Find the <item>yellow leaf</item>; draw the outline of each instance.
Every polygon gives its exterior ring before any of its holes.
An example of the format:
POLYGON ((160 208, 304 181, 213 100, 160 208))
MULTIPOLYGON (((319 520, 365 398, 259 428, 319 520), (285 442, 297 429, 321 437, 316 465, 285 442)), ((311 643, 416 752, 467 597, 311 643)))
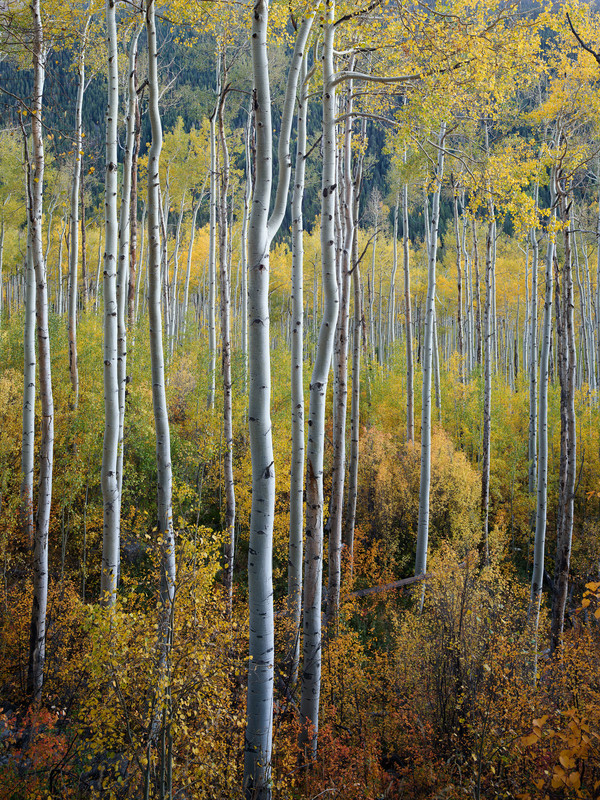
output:
POLYGON ((597 619, 600 619, 600 608, 597 608, 594 613, 594 617, 597 619))
POLYGON ((540 738, 538 733, 534 732, 527 737, 522 737, 521 742, 525 747, 530 746, 538 743, 540 738))
POLYGON ((582 608, 586 608, 590 605, 591 601, 589 598, 583 598, 582 603, 582 608))
POLYGON ((579 772, 575 771, 570 774, 568 779, 569 785, 573 787, 575 790, 579 790, 581 786, 581 777, 579 772))
POLYGON ((565 769, 569 769, 575 766, 575 761, 571 756, 569 751, 562 751, 559 756, 559 760, 561 764, 565 769))

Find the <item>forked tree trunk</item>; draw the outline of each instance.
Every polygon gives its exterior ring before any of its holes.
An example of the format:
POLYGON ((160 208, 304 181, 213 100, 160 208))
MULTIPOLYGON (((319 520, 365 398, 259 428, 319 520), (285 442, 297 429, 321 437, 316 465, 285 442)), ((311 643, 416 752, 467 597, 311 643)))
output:
POLYGON ((249 279, 248 283, 249 327, 249 404, 248 414, 252 467, 252 499, 248 564, 249 612, 249 662, 243 791, 247 800, 269 800, 271 793, 274 645, 273 593, 272 583, 272 546, 275 497, 275 479, 270 409, 269 282, 269 254, 271 242, 283 219, 291 171, 289 144, 297 84, 306 44, 315 12, 310 11, 299 29, 288 78, 280 128, 278 155, 279 175, 273 213, 268 217, 272 180, 272 127, 267 44, 268 0, 257 0, 253 10, 251 44, 253 79, 253 99, 256 133, 256 167, 254 197, 250 218, 248 242, 249 279))

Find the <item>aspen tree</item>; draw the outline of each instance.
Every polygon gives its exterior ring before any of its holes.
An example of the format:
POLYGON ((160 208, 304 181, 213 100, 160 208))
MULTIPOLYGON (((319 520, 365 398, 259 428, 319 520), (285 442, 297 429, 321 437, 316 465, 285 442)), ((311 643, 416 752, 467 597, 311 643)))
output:
POLYGON ((44 169, 45 165, 42 129, 42 107, 47 49, 44 39, 40 5, 40 0, 33 0, 31 7, 33 19, 33 31, 32 52, 34 77, 31 110, 32 154, 29 209, 29 219, 32 255, 36 282, 36 316, 42 422, 37 512, 34 542, 33 569, 33 593, 27 685, 29 695, 37 704, 41 700, 45 658, 46 615, 48 588, 48 536, 51 506, 54 440, 54 407, 51 374, 50 346, 48 320, 47 276, 42 244, 42 226, 44 169))
POLYGON ((119 251, 117 281, 117 369, 119 416, 117 471, 119 502, 122 494, 125 403, 127 378, 127 309, 129 294, 130 270, 130 255, 132 168, 136 129, 136 90, 135 85, 138 42, 141 26, 134 33, 130 44, 128 66, 127 118, 124 161, 123 166, 123 180, 119 224, 119 251))
MULTIPOLYGON (((362 289, 360 273, 360 260, 358 252, 358 238, 355 231, 352 244, 352 256, 353 312, 352 387, 350 421, 350 456, 348 474, 348 492, 344 543, 347 548, 351 572, 353 568, 354 546, 354 538, 358 489, 358 472, 360 445, 359 435, 360 421, 360 388, 361 346, 363 342, 363 318, 362 289)), ((360 191, 365 150, 361 149, 354 168, 353 181, 354 185, 353 194, 353 220, 358 220, 360 191)), ((361 140, 366 141, 366 118, 362 118, 361 140)))
POLYGON ((336 171, 336 130, 335 126, 336 96, 334 77, 335 0, 326 0, 323 22, 323 45, 322 54, 323 86, 322 101, 323 105, 322 150, 323 159, 321 183, 321 225, 320 232, 323 299, 323 314, 310 385, 306 478, 306 540, 304 564, 303 641, 303 660, 300 711, 301 728, 300 743, 309 759, 316 755, 319 719, 319 704, 321 677, 322 641, 321 618, 321 589, 323 546, 323 461, 325 430, 325 410, 327 387, 339 304, 335 257, 335 209, 337 180, 336 171))
MULTIPOLYGON (((539 248, 536 229, 532 227, 530 231, 530 241, 532 253, 532 281, 529 341, 529 420, 528 455, 529 466, 528 471, 528 487, 530 495, 534 494, 536 483, 537 461, 537 430, 538 426, 537 405, 538 344, 537 339, 537 319, 538 313, 537 304, 539 248)), ((539 180, 534 188, 534 208, 537 212, 539 189, 539 180)))
POLYGON ((429 504, 431 469, 431 378, 434 335, 436 276, 437 244, 440 196, 444 165, 444 143, 446 124, 442 122, 439 135, 439 144, 431 222, 431 228, 429 233, 427 299, 425 325, 425 338, 422 364, 423 378, 422 401, 421 450, 421 463, 418 522, 415 569, 415 576, 426 572, 429 523, 429 504))
MULTIPOLYGON (((550 176, 551 217, 548 228, 548 238, 546 259, 544 314, 541 335, 541 345, 539 387, 537 480, 537 494, 533 565, 531 586, 530 609, 534 614, 534 683, 537 678, 537 634, 539 626, 539 617, 543 582, 547 509, 548 439, 548 395, 549 367, 552 327, 553 272, 555 256, 555 237, 554 224, 556 213, 556 178, 554 168, 550 176)), ((537 364, 533 362, 532 368, 536 368, 537 364)))
POLYGON ((73 167, 71 193, 70 222, 69 270, 70 280, 68 309, 69 367, 73 397, 73 406, 77 409, 79 394, 79 382, 76 332, 77 328, 77 314, 78 258, 79 242, 78 238, 79 230, 79 211, 80 179, 82 167, 82 110, 85 87, 85 54, 87 42, 87 33, 91 18, 88 16, 85 23, 82 38, 78 61, 78 83, 75 116, 76 120, 75 125, 74 148, 75 154, 73 167))
POLYGON ((29 547, 34 546, 34 499, 33 495, 34 477, 36 368, 35 338, 36 334, 36 278, 33 257, 30 212, 31 195, 29 158, 27 159, 26 171, 27 239, 26 262, 24 334, 24 370, 22 420, 21 470, 22 475, 21 490, 21 505, 20 509, 22 530, 29 547))
POLYGON ((116 288, 118 263, 118 230, 117 207, 118 177, 117 152, 118 93, 118 62, 115 0, 106 0, 105 11, 107 34, 108 72, 108 101, 106 115, 105 224, 105 242, 103 288, 104 294, 104 388, 105 422, 101 478, 104 508, 101 583, 101 597, 106 604, 113 605, 116 600, 119 554, 120 500, 117 468, 119 431, 118 342, 118 313, 116 288))
POLYGON ((253 80, 253 101, 256 136, 255 186, 248 231, 249 399, 248 413, 252 469, 252 499, 248 564, 250 649, 243 789, 247 800, 269 800, 271 796, 271 772, 274 648, 272 569, 272 544, 275 497, 275 480, 270 408, 269 313, 268 303, 269 281, 269 253, 271 242, 283 219, 291 171, 289 144, 296 92, 304 51, 316 10, 310 8, 298 31, 287 82, 281 122, 278 150, 279 176, 272 214, 268 216, 272 182, 272 123, 267 46, 268 0, 257 0, 252 13, 251 48, 253 80))
POLYGON ((491 328, 492 304, 492 281, 494 252, 493 247, 495 236, 495 219, 493 206, 490 199, 489 206, 488 228, 486 238, 485 283, 485 296, 483 322, 484 393, 483 400, 482 462, 481 501, 481 515, 483 523, 483 556, 482 560, 485 566, 489 564, 489 492, 491 448, 491 393, 492 371, 492 348, 491 344, 492 334, 491 328))
POLYGON ((557 518, 557 536, 551 628, 551 650, 554 651, 559 644, 563 632, 568 586, 573 527, 574 503, 576 484, 576 444, 575 380, 577 364, 575 341, 572 260, 573 221, 569 214, 571 204, 565 179, 557 182, 562 221, 564 228, 564 254, 560 306, 556 308, 559 364, 561 426, 561 443, 559 489, 559 504, 557 518))
POLYGON ((292 203, 292 269, 291 408, 292 443, 290 473, 290 528, 289 537, 287 610, 290 626, 290 634, 287 646, 287 658, 286 672, 291 688, 297 684, 300 650, 300 628, 302 604, 302 587, 304 471, 304 381, 303 377, 304 357, 304 309, 303 286, 304 277, 303 204, 305 182, 309 80, 307 73, 307 53, 305 53, 299 79, 296 154, 292 203))
MULTIPOLYGON (((414 415, 413 354, 412 321, 410 279, 410 256, 409 233, 408 198, 408 184, 404 183, 402 189, 403 240, 403 265, 406 335, 406 364, 407 386, 407 442, 414 442, 414 415)), ((406 162, 406 150, 404 157, 406 162)))
POLYGON ((235 550, 235 492, 233 470, 233 436, 230 314, 230 267, 229 263, 227 202, 229 187, 229 154, 225 132, 223 115, 225 100, 229 88, 227 84, 222 90, 217 113, 221 174, 218 211, 219 239, 220 294, 222 379, 223 383, 223 416, 225 448, 223 463, 223 475, 225 486, 225 576, 224 580, 231 614, 233 602, 233 566, 235 550))
MULTIPOLYGON (((343 148, 343 182, 338 179, 338 184, 343 191, 338 191, 338 203, 341 203, 343 215, 343 246, 341 255, 339 287, 339 310, 334 342, 333 365, 337 392, 333 412, 333 460, 329 536, 327 623, 335 619, 339 611, 340 594, 343 505, 346 459, 346 424, 348 365, 348 337, 350 302, 350 276, 353 240, 355 235, 352 163, 353 83, 350 79, 347 83, 347 94, 345 130, 343 148)), ((349 69, 354 68, 354 57, 351 57, 349 69)))
MULTIPOLYGON (((214 408, 216 379, 216 264, 217 238, 217 212, 218 202, 216 118, 218 111, 219 100, 210 116, 210 179, 209 186, 210 196, 208 276, 209 287, 208 310, 208 339, 209 361, 209 390, 207 404, 210 409, 214 408)), ((221 92, 220 83, 220 58, 217 58, 217 95, 220 99, 221 92)))

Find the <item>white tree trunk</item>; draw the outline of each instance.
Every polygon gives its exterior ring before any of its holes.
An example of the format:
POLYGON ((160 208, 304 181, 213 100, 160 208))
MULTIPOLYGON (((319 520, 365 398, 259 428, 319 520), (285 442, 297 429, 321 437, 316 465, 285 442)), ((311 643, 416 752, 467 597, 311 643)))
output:
MULTIPOLYGON (((208 318, 209 358, 209 387, 207 404, 210 409, 214 408, 216 379, 216 287, 217 211, 218 197, 216 151, 217 147, 216 134, 216 124, 217 106, 210 118, 210 206, 209 229, 209 253, 208 268, 209 290, 208 318)), ((219 84, 217 90, 220 94, 219 84)), ((219 78, 220 67, 217 76, 219 78)))
POLYGON ((42 241, 43 189, 44 175, 44 154, 42 124, 42 104, 44 87, 46 50, 43 35, 40 0, 32 0, 33 28, 33 57, 34 79, 31 120, 33 148, 30 214, 31 247, 36 281, 36 301, 37 335, 42 422, 38 498, 33 563, 33 593, 28 674, 28 692, 36 704, 40 702, 43 683, 48 583, 48 536, 51 506, 54 432, 54 409, 51 376, 51 366, 48 318, 47 283, 42 241))
POLYGON ((159 109, 156 35, 154 1, 149 1, 146 10, 146 27, 148 42, 148 106, 151 125, 152 137, 148 160, 148 232, 149 236, 148 257, 149 297, 148 307, 149 317, 153 405, 156 434, 157 480, 158 502, 158 534, 161 551, 161 627, 160 636, 162 648, 161 661, 165 660, 168 646, 175 586, 176 570, 172 506, 172 473, 169 424, 165 389, 164 358, 162 338, 162 319, 160 306, 161 288, 160 191, 159 164, 162 145, 162 128, 159 109))
POLYGON ((323 548, 323 469, 326 393, 338 312, 338 290, 336 278, 335 239, 336 157, 335 94, 333 53, 335 32, 334 22, 335 0, 327 0, 323 17, 323 101, 321 211, 321 253, 324 305, 317 349, 310 385, 306 479, 306 531, 303 633, 303 664, 300 712, 301 729, 300 742, 309 758, 315 757, 317 744, 321 674, 321 591, 323 548))
MULTIPOLYGON (((328 563, 327 622, 333 621, 338 616, 340 600, 343 504, 346 462, 346 434, 348 363, 348 337, 350 302, 350 274, 355 225, 353 216, 354 208, 352 165, 352 88, 352 81, 348 81, 347 105, 345 110, 346 120, 343 155, 343 195, 338 191, 343 213, 343 247, 341 255, 339 290, 339 310, 334 343, 334 372, 336 384, 336 399, 333 411, 333 456, 328 563)), ((353 59, 348 69, 353 70, 353 59)))
POLYGON ((422 364, 423 379, 422 398, 421 453, 421 464, 418 521, 415 569, 415 576, 426 573, 429 521, 429 503, 431 472, 431 381, 435 306, 437 243, 439 216, 439 206, 444 164, 444 152, 443 148, 446 126, 443 122, 440 127, 438 156, 436 174, 436 185, 434 193, 428 252, 428 284, 425 329, 425 337, 422 364))
POLYGON ((68 313, 69 359, 70 374, 74 408, 78 407, 79 389, 78 360, 77 351, 77 308, 79 232, 79 193, 82 159, 82 109, 85 86, 85 52, 87 41, 87 31, 90 20, 89 16, 85 23, 78 63, 78 85, 75 114, 75 137, 74 145, 75 155, 73 167, 71 193, 70 228, 69 266, 70 283, 68 313))
POLYGON ((195 204, 193 210, 190 233, 190 240, 188 249, 188 253, 184 292, 184 299, 182 313, 182 326, 181 337, 185 337, 187 326, 187 318, 189 302, 189 288, 193 255, 193 250, 195 238, 195 230, 198 212, 200 208, 204 195, 204 186, 199 198, 195 204))
POLYGON ((273 213, 268 217, 272 180, 272 125, 267 46, 268 0, 258 0, 253 9, 251 47, 253 74, 253 94, 256 132, 256 170, 254 196, 250 218, 248 242, 249 279, 248 284, 249 328, 249 425, 252 468, 252 499, 248 564, 250 649, 243 789, 246 797, 255 800, 268 800, 271 795, 271 772, 274 648, 272 570, 272 544, 275 497, 275 481, 270 408, 270 364, 268 299, 270 244, 282 221, 288 192, 291 169, 289 145, 296 90, 305 47, 315 12, 310 12, 299 29, 288 78, 281 122, 278 153, 279 175, 273 213))
POLYGON ((292 330, 291 345, 291 426, 292 430, 290 480, 290 523, 288 565, 288 586, 287 609, 290 630, 286 651, 285 673, 291 687, 295 687, 298 677, 300 646, 300 629, 302 601, 303 513, 304 445, 304 383, 303 379, 304 359, 304 309, 303 286, 304 278, 303 265, 303 204, 305 180, 308 100, 309 85, 306 76, 306 54, 303 60, 298 99, 296 159, 292 203, 292 257, 291 326, 292 330))
POLYGON ((221 162, 221 178, 219 198, 219 249, 220 283, 221 347, 223 394, 223 414, 225 449, 223 464, 225 491, 225 554, 224 579, 231 615, 233 606, 233 570, 235 551, 235 493, 233 469, 233 441, 232 400, 230 299, 231 294, 228 237, 227 199, 229 187, 229 155, 225 133, 223 114, 225 98, 224 92, 219 101, 218 122, 221 162))
POLYGON ((21 464, 22 479, 21 488, 21 523, 25 538, 31 548, 34 546, 34 521, 33 502, 35 435, 36 354, 35 347, 36 325, 36 278, 33 257, 30 200, 30 170, 27 164, 27 215, 28 219, 27 238, 25 302, 24 337, 24 379, 21 464))
POLYGON ((407 442, 414 442, 414 408, 413 357, 412 317, 411 304, 410 271, 409 227, 408 206, 408 185, 404 183, 402 194, 403 200, 402 204, 403 222, 403 255, 404 289, 406 334, 406 364, 407 386, 407 442))
POLYGON ((115 0, 106 0, 105 12, 106 16, 108 63, 108 102, 106 116, 105 226, 104 278, 103 282, 104 302, 104 388, 105 422, 101 479, 104 507, 101 582, 101 600, 108 605, 114 604, 116 597, 119 555, 120 501, 117 470, 119 427, 118 346, 118 313, 116 288, 118 261, 118 230, 117 207, 118 179, 117 150, 118 96, 118 63, 115 0))
POLYGON ((129 296, 131 212, 132 167, 136 130, 136 66, 138 43, 141 27, 134 32, 130 45, 128 68, 128 98, 125 149, 123 168, 123 180, 119 226, 119 252, 117 282, 117 334, 118 342, 117 365, 119 419, 118 441, 117 474, 119 505, 122 491, 125 402, 127 378, 127 303, 129 296))

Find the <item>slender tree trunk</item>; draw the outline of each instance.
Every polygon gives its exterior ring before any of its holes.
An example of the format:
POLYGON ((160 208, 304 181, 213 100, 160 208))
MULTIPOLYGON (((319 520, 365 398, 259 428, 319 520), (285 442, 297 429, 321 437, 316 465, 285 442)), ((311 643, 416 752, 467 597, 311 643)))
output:
POLYGON ((183 219, 185 204, 185 191, 182 196, 179 215, 177 221, 173 257, 174 265, 170 299, 171 312, 170 323, 168 330, 168 340, 169 360, 173 357, 175 341, 177 337, 178 301, 178 284, 179 262, 179 252, 181 240, 181 230, 183 219))
MULTIPOLYGON (((154 1, 150 0, 146 8, 146 28, 148 43, 148 106, 152 136, 148 160, 148 224, 149 242, 148 251, 150 347, 151 355, 152 391, 156 438, 158 513, 158 534, 161 552, 161 583, 160 592, 161 614, 161 642, 165 652, 169 648, 176 574, 175 548, 172 507, 172 472, 169 421, 165 390, 164 359, 162 339, 162 319, 160 311, 161 285, 161 274, 159 164, 162 145, 162 128, 159 108, 157 50, 154 1)), ((166 661, 167 655, 164 651, 160 658, 166 661)))
POLYGON ((483 324, 484 376, 482 452, 481 509, 483 525, 482 560, 485 565, 489 565, 489 493, 491 446, 491 395, 492 361, 491 331, 493 251, 493 242, 495 235, 495 223, 493 206, 490 201, 488 228, 486 240, 485 291, 484 319, 483 324))
POLYGON ((473 217, 472 222, 473 254, 473 260, 475 276, 475 294, 476 310, 475 314, 476 334, 476 363, 481 365, 482 359, 482 349, 483 343, 481 311, 480 283, 478 241, 476 221, 473 217))
POLYGON ((117 467, 119 429, 118 342, 117 272, 118 262, 118 232, 117 209, 118 176, 117 153, 118 89, 118 63, 115 0, 106 0, 106 15, 108 62, 108 103, 106 115, 105 230, 104 278, 103 282, 104 302, 104 385, 105 423, 101 479, 104 508, 102 567, 101 574, 101 599, 108 605, 113 605, 116 599, 119 551, 120 502, 117 467))
POLYGON ((235 497, 233 467, 232 379, 231 374, 230 292, 230 273, 229 262, 227 201, 229 186, 229 154, 225 134, 223 114, 227 85, 222 92, 218 108, 218 126, 221 161, 221 176, 219 200, 219 247, 220 283, 221 339, 223 394, 223 414, 225 447, 224 460, 225 508, 225 553, 224 580, 228 599, 230 616, 233 609, 233 571, 235 551, 235 497))
POLYGON ((205 186, 203 186, 200 196, 194 205, 193 209, 190 232, 190 240, 188 249, 188 253, 184 291, 184 299, 182 311, 182 320, 181 339, 185 337, 187 326, 187 318, 189 302, 189 289, 193 256, 193 250, 195 238, 195 232, 197 217, 204 195, 205 186))
MULTIPOLYGON (((131 156, 130 218, 129 223, 129 269, 127 299, 127 326, 129 330, 133 330, 137 317, 136 302, 139 285, 137 271, 137 217, 138 195, 138 172, 137 168, 141 139, 141 120, 138 96, 137 66, 138 54, 137 40, 136 38, 135 54, 130 67, 128 87, 129 95, 129 114, 133 117, 134 129, 131 156)), ((143 229, 141 239, 143 245, 143 229)))
POLYGON ((573 224, 569 217, 569 204, 566 189, 562 189, 560 201, 564 231, 564 260, 562 280, 562 309, 557 309, 557 335, 559 339, 561 420, 561 452, 557 547, 556 553, 551 628, 551 650, 554 651, 559 644, 563 631, 568 585, 572 538, 576 476, 576 437, 575 380, 577 363, 575 344, 573 283, 572 276, 572 252, 573 224), (560 331, 558 325, 560 315, 560 331))
MULTIPOLYGON (((352 128, 353 122, 352 81, 348 81, 347 91, 346 120, 343 153, 343 181, 338 180, 338 184, 344 188, 338 194, 342 206, 343 218, 343 247, 341 255, 339 290, 339 310, 334 343, 334 371, 337 401, 333 410, 333 458, 328 563, 327 623, 331 623, 338 615, 340 599, 343 504, 346 461, 346 427, 348 384, 348 338, 350 303, 350 277, 353 241, 355 233, 352 164, 352 128)), ((348 69, 353 70, 353 58, 348 69)))
MULTIPOLYGON (((348 473, 348 490, 346 523, 344 533, 344 543, 347 548, 351 575, 353 571, 354 541, 358 487, 358 472, 360 445, 360 390, 361 350, 363 330, 363 309, 358 247, 358 239, 356 231, 356 221, 359 217, 359 202, 363 171, 364 150, 361 150, 356 161, 353 179, 353 217, 355 228, 352 244, 352 257, 353 315, 352 387, 350 421, 350 457, 348 473)), ((366 142, 366 119, 363 118, 361 126, 361 140, 366 142)))
POLYGON ((418 522, 415 568, 415 576, 426 573, 429 521, 429 504, 431 469, 431 381, 435 308, 437 244, 439 218, 439 207, 444 165, 444 153, 443 148, 446 126, 443 122, 440 127, 438 156, 436 174, 436 185, 434 193, 428 252, 428 283, 424 350, 422 364, 423 377, 422 400, 421 451, 421 465, 418 522))
POLYGON ((80 173, 79 188, 81 211, 80 227, 81 233, 81 276, 82 298, 82 308, 87 311, 89 300, 89 280, 87 266, 87 243, 86 218, 84 180, 84 171, 83 154, 80 173))
MULTIPOLYGON (((207 404, 210 409, 214 408, 215 396, 216 366, 216 285, 217 211, 218 201, 217 166, 216 162, 217 154, 216 125, 217 105, 210 119, 210 209, 209 232, 209 259, 208 264, 209 286, 208 325, 209 351, 209 388, 207 404)), ((220 61, 217 70, 217 94, 220 95, 220 61)))
MULTIPOLYGON (((119 419, 117 465, 117 476, 119 505, 122 491, 124 447, 124 425, 127 376, 127 337, 126 314, 129 295, 130 267, 130 240, 132 171, 133 153, 135 145, 136 125, 135 108, 137 99, 135 84, 138 42, 141 28, 134 32, 130 45, 128 68, 128 98, 126 136, 123 169, 123 180, 119 224, 119 251, 117 281, 117 370, 119 419)), ((117 564, 119 565, 119 553, 117 552, 117 564)))
POLYGON ((463 305, 462 294, 462 263, 461 259, 462 253, 460 235, 458 201, 458 189, 454 186, 453 201, 454 223, 456 251, 457 283, 457 333, 459 364, 459 376, 464 379, 464 353, 463 330, 462 305, 463 305))
MULTIPOLYGON (((75 140, 74 145, 75 155, 73 169, 71 192, 69 267, 70 280, 68 314, 69 364, 74 409, 78 407, 79 391, 78 358, 77 353, 77 316, 79 233, 79 199, 80 179, 82 167, 82 110, 85 87, 85 52, 87 41, 87 31, 90 20, 88 16, 85 25, 78 62, 78 85, 75 116, 75 140)), ((85 274, 83 280, 85 284, 85 274)))
POLYGON ((410 257, 409 234, 408 201, 408 185, 404 183, 402 208, 403 216, 403 258, 404 280, 405 317, 406 325, 406 364, 407 386, 407 441, 414 442, 414 386, 412 320, 410 285, 410 257))
POLYGON ((336 147, 334 66, 333 59, 335 29, 334 24, 335 2, 327 0, 323 16, 323 102, 321 210, 321 251, 324 306, 315 361, 311 378, 310 389, 306 478, 306 544, 304 565, 305 573, 303 629, 303 666, 300 711, 301 726, 300 743, 309 759, 316 755, 319 718, 319 705, 321 674, 321 591, 323 544, 323 466, 326 393, 338 312, 338 290, 336 278, 335 247, 336 147))
POLYGON ((40 702, 44 675, 46 619, 48 584, 48 536, 51 506, 54 432, 54 407, 52 390, 46 270, 42 242, 43 189, 44 177, 44 153, 42 123, 42 104, 44 88, 46 49, 43 39, 43 31, 40 7, 40 0, 32 0, 33 28, 33 58, 34 78, 31 123, 33 148, 32 177, 30 184, 30 216, 31 246, 36 282, 36 302, 37 336, 42 422, 38 498, 33 563, 33 592, 28 673, 28 693, 36 703, 40 702))
POLYGON ((398 226, 399 204, 399 193, 397 193, 394 209, 393 236, 393 253, 392 270, 390 280, 390 286, 388 304, 388 332, 387 336, 388 356, 395 341, 396 296, 395 289, 395 285, 398 261, 398 226))
MULTIPOLYGON (((3 215, 0 227, 0 322, 1 324, 4 307, 3 301, 4 297, 3 278, 3 261, 4 251, 5 229, 5 220, 3 215)), ((6 198, 3 203, 6 204, 8 198, 6 198)))
POLYGON ((36 354, 35 349, 36 323, 36 278, 32 248, 30 174, 29 165, 27 165, 27 214, 28 220, 27 241, 26 277, 24 335, 24 381, 21 464, 22 479, 21 488, 21 521, 23 533, 31 549, 34 545, 34 515, 33 504, 35 433, 36 354))
MULTIPOLYGON (((536 484, 537 462, 537 431, 538 427, 537 408, 537 373, 538 363, 537 320, 538 311, 537 306, 539 249, 536 230, 532 228, 530 232, 530 239, 532 250, 532 282, 531 305, 531 316, 529 336, 529 422, 528 453, 529 468, 528 473, 528 486, 530 495, 534 494, 536 484)), ((548 365, 546 360, 545 373, 547 378, 548 365)), ((537 189, 535 195, 537 208, 537 189)), ((540 366, 540 373, 544 372, 540 366)), ((542 373, 540 379, 544 378, 542 373)), ((544 337, 546 333, 544 328, 544 337)))
POLYGON ((248 225, 252 194, 251 140, 252 124, 252 113, 250 108, 248 115, 248 121, 245 136, 245 156, 246 172, 243 213, 241 233, 241 327, 241 350, 243 362, 243 379, 244 393, 247 389, 248 377, 248 244, 248 225))
MULTIPOLYGON (((553 266, 555 257, 555 244, 553 234, 548 234, 546 264, 544 313, 541 346, 539 392, 539 423, 537 477, 537 497, 535 527, 534 554, 531 589, 530 609, 534 614, 534 683, 537 678, 537 637, 543 581, 547 511, 548 436, 548 395, 549 361, 552 331, 553 266)), ((551 224, 555 216, 554 206, 556 194, 554 174, 551 174, 551 224)), ((536 358, 531 365, 532 370, 537 369, 536 358)))
POLYGON ((300 647, 300 629, 302 601, 303 512, 304 444, 304 384, 303 375, 304 361, 303 236, 303 217, 302 210, 305 180, 308 100, 309 84, 306 73, 306 54, 302 63, 298 99, 296 157, 292 205, 292 273, 291 402, 292 444, 290 474, 290 532, 289 537, 287 610, 289 622, 289 635, 286 651, 285 673, 291 688, 296 686, 298 678, 300 647))

